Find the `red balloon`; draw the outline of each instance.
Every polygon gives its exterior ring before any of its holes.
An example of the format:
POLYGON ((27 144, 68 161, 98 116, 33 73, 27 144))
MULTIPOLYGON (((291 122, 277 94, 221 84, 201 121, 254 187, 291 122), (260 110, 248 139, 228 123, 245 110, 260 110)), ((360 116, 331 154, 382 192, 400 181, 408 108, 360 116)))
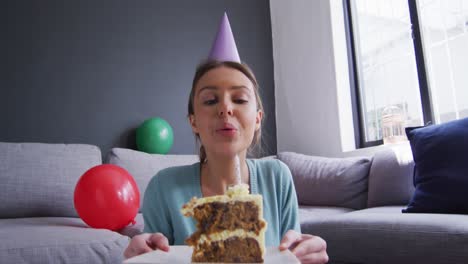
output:
POLYGON ((136 183, 131 175, 124 169, 118 166, 110 164, 102 164, 94 167, 85 172, 78 181, 74 193, 74 203, 76 211, 83 221, 91 227, 96 228, 103 228, 113 230, 119 230, 131 223, 134 223, 134 219, 139 209, 140 201, 140 194, 136 183))

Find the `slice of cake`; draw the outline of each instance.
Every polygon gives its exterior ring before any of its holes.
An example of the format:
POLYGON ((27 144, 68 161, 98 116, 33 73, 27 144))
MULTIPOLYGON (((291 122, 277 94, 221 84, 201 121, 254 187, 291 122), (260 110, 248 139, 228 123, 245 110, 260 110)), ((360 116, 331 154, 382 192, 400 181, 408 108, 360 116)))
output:
POLYGON ((265 232, 267 224, 263 217, 263 209, 262 196, 249 194, 248 186, 244 184, 229 187, 225 195, 221 195, 202 198, 192 198, 188 203, 183 206, 182 211, 183 215, 194 218, 197 222, 196 226, 197 230, 186 240, 187 244, 193 247, 192 262, 215 262, 260 263, 264 261, 265 247, 265 232))

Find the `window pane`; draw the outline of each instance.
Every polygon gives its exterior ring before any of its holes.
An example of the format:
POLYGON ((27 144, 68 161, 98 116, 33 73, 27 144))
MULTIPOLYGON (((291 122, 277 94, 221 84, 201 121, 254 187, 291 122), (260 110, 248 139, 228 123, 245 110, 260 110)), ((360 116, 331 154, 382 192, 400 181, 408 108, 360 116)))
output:
POLYGON ((423 30, 423 42, 429 78, 431 97, 436 123, 444 122, 468 116, 468 76, 467 72, 468 66, 468 0, 437 0, 427 1, 418 1, 418 6, 420 14, 420 23, 423 30))
POLYGON ((413 43, 411 35, 411 25, 407 0, 358 0, 349 2, 353 5, 354 37, 359 84, 361 105, 364 124, 365 141, 373 141, 382 139, 381 119, 383 110, 395 105, 403 111, 406 126, 417 126, 423 123, 422 113, 417 72, 413 43))

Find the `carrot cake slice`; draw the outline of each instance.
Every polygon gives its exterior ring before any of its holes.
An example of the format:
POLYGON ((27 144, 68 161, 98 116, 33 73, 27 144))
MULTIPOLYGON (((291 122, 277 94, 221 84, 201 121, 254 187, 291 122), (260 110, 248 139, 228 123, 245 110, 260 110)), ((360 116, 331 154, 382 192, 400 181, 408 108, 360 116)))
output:
POLYGON ((201 198, 193 198, 183 206, 182 211, 183 215, 194 218, 197 222, 196 226, 197 230, 185 241, 188 245, 193 247, 192 262, 215 262, 238 263, 261 263, 264 261, 265 249, 265 233, 267 224, 263 217, 263 207, 262 196, 249 194, 248 185, 241 184, 230 187, 227 191, 225 195, 220 195, 201 198))

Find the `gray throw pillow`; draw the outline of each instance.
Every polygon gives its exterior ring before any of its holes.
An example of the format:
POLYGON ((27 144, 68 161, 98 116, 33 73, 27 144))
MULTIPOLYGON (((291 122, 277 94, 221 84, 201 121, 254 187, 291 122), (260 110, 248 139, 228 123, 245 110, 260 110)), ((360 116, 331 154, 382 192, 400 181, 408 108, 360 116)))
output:
POLYGON ((134 178, 138 186, 140 193, 140 208, 143 201, 144 192, 151 178, 156 175, 156 173, 163 169, 174 166, 189 165, 199 161, 199 157, 196 155, 172 155, 150 154, 144 152, 122 148, 114 148, 107 154, 106 162, 112 164, 117 165, 127 170, 134 178))
POLYGON ((311 156, 290 152, 283 152, 278 154, 278 158, 286 164, 290 168, 293 178, 298 198, 299 203, 303 205, 328 206, 342 207, 356 209, 361 209, 366 207, 367 199, 367 194, 368 174, 371 163, 371 159, 364 157, 334 158, 311 156))
POLYGON ((12 143, 0 142, 0 218, 38 217, 51 216, 77 216, 74 206, 74 190, 77 182, 84 172, 97 165, 101 164, 101 151, 97 146, 81 144, 58 144, 36 143, 12 143))
POLYGON ((407 205, 414 191, 413 176, 414 164, 410 147, 408 143, 401 143, 403 144, 392 145, 385 149, 376 153, 373 158, 372 165, 370 169, 369 176, 368 207, 373 207, 395 205, 407 205))

